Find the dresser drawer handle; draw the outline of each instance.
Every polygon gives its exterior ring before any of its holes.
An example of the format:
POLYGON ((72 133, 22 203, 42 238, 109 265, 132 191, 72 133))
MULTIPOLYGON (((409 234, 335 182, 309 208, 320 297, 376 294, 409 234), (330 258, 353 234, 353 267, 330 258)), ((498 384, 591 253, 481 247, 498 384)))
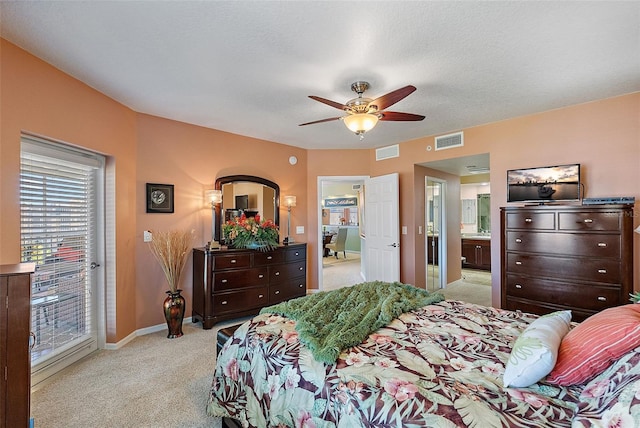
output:
POLYGON ((270 260, 274 257, 271 256, 267 256, 267 260, 270 260))
POLYGON ((518 284, 515 284, 515 288, 520 289, 522 289, 522 285, 518 284))
POLYGON ((295 256, 299 256, 300 253, 299 252, 295 252, 295 256))
POLYGON ((299 271, 303 271, 305 269, 303 267, 299 267, 299 271))
POLYGON ((265 276, 263 274, 259 274, 259 278, 261 279, 265 276))
POLYGON ((607 272, 607 270, 605 269, 598 269, 598 273, 602 274, 606 274, 607 272))
POLYGON ((607 298, 603 296, 598 296, 597 299, 599 301, 607 301, 607 298))
POLYGON ((304 284, 299 284, 299 288, 303 288, 304 286, 304 284))
POLYGON ((280 273, 278 270, 276 273, 275 271, 275 276, 279 276, 280 274, 280 273))
POLYGON ((596 245, 599 247, 607 247, 607 244, 603 242, 600 242, 596 245))
POLYGON ((516 261, 515 264, 518 265, 522 265, 522 262, 520 261, 516 261))
POLYGON ((275 295, 280 294, 280 291, 278 290, 276 290, 274 294, 277 294, 275 295))
POLYGON ((531 218, 525 218, 524 222, 525 221, 527 223, 532 223, 533 219, 531 218))
POLYGON ((226 279, 222 279, 221 281, 222 283, 226 283, 229 281, 226 279))
POLYGON ((258 298, 263 298, 264 297, 263 294, 259 294, 258 298))
POLYGON ((584 219, 583 222, 586 223, 593 223, 593 219, 584 219))
POLYGON ((221 304, 223 305, 227 305, 228 302, 226 301, 222 301, 221 304))
POLYGON ((522 239, 520 238, 516 238, 515 241, 517 243, 522 243, 522 239))
POLYGON ((230 262, 230 263, 234 264, 238 261, 236 259, 232 259, 230 262))

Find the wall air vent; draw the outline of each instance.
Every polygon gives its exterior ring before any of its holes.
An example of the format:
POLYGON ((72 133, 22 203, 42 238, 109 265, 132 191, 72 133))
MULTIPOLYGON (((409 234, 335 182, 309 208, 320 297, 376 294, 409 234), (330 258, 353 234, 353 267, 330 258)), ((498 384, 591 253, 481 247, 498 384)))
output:
POLYGON ((352 190, 360 190, 362 185, 360 184, 353 184, 352 186, 352 190))
POLYGON ((376 149, 376 161, 378 161, 392 158, 399 157, 399 145, 395 145, 389 146, 376 149))
POLYGON ((456 147, 461 147, 464 145, 463 138, 463 132, 456 133, 435 137, 435 150, 439 150, 448 149, 456 147))

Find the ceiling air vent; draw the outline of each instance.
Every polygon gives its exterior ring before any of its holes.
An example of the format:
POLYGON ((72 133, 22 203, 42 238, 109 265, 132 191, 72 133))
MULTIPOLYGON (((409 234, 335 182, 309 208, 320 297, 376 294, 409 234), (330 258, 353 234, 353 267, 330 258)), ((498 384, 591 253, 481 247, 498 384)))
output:
POLYGON ((376 161, 378 161, 392 158, 399 157, 399 145, 394 145, 381 148, 376 149, 376 161))
POLYGON ((452 148, 457 147, 461 147, 464 145, 463 140, 463 132, 456 133, 440 136, 435 138, 435 150, 440 150, 452 148))

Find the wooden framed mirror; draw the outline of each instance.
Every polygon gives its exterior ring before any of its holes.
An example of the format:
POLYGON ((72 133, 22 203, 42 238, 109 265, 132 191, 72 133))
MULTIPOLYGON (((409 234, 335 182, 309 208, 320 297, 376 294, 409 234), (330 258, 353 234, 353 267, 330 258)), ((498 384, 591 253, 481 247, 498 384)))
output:
POLYGON ((279 227, 280 190, 277 184, 269 180, 259 177, 247 175, 235 175, 217 178, 215 184, 215 189, 222 191, 222 202, 216 206, 216 217, 217 221, 215 227, 215 240, 222 242, 221 226, 226 221, 243 212, 249 217, 259 214, 263 220, 272 219, 279 227))

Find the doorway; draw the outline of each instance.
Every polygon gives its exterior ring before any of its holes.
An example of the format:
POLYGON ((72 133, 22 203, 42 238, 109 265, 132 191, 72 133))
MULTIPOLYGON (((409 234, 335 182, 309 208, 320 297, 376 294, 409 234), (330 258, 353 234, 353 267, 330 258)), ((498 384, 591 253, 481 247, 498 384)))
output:
MULTIPOLYGON (((433 259, 433 244, 437 243, 437 254, 449 266, 449 279, 440 278, 436 273, 447 272, 439 258, 436 266, 427 259, 427 288, 432 290, 442 286, 448 289, 442 293, 451 291, 458 286, 460 282, 464 282, 465 286, 474 287, 476 283, 485 286, 487 300, 491 302, 491 290, 490 271, 470 272, 463 268, 464 261, 463 254, 450 254, 450 246, 458 244, 450 241, 459 233, 461 251, 463 246, 462 238, 471 235, 483 234, 482 238, 490 244, 491 239, 490 186, 490 153, 485 153, 445 159, 418 164, 429 169, 430 178, 442 181, 448 186, 449 193, 448 198, 443 198, 438 201, 434 199, 433 206, 437 208, 439 201, 442 206, 442 211, 438 211, 444 220, 449 220, 449 226, 440 225, 441 230, 445 231, 449 229, 450 239, 448 243, 440 238, 446 238, 446 233, 439 233, 437 242, 425 240, 428 258, 430 251, 433 259), (447 206, 447 199, 451 204, 459 196, 460 204, 455 207, 447 206), (466 184, 474 183, 472 194, 467 192, 466 184), (458 270, 460 266, 460 280, 450 276, 457 274, 458 270), (452 192, 460 192, 460 196, 450 192, 452 192), (477 276, 481 277, 479 281, 475 281, 477 276), (477 212, 479 206, 483 207, 477 212), (482 193, 482 197, 476 197, 482 193), (440 176, 439 172, 445 173, 440 176)), ((429 196, 425 193, 425 230, 428 234, 429 220, 426 220, 431 213, 427 201, 429 196)), ((431 191, 435 194, 436 190, 429 190, 429 185, 425 181, 425 191, 431 191)))
POLYGON ((21 212, 21 261, 36 263, 32 284, 31 312, 34 335, 31 356, 32 387, 97 349, 99 330, 98 290, 104 288, 100 265, 95 261, 104 259, 99 231, 104 229, 104 216, 98 213, 103 212, 105 158, 101 155, 34 137, 23 135, 21 141, 20 198, 21 212))
POLYGON ((362 256, 362 249, 364 242, 361 237, 362 207, 364 183, 368 176, 323 176, 318 178, 318 242, 323 244, 322 248, 318 253, 318 291, 325 291, 355 284, 364 281, 364 260, 362 256), (340 228, 347 229, 347 237, 345 243, 345 249, 336 253, 323 245, 336 240, 340 228))
POLYGON ((446 268, 447 264, 446 249, 446 203, 446 181, 431 177, 425 177, 425 210, 426 254, 426 287, 427 291, 435 291, 446 287, 447 281, 446 268))

